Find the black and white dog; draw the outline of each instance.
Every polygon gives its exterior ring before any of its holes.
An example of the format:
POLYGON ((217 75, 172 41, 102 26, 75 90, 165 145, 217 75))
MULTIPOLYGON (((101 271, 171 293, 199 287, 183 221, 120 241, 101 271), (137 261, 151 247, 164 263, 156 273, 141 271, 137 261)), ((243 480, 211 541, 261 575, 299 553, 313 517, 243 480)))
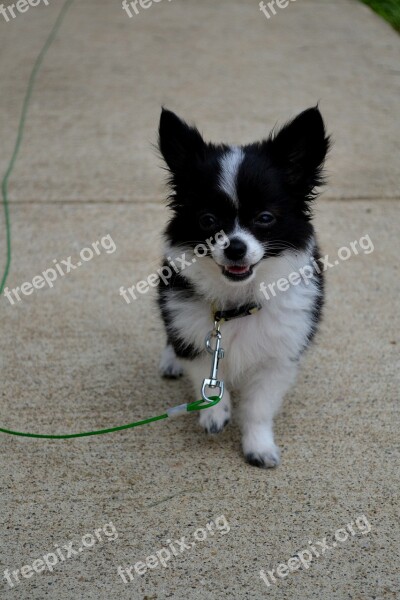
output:
POLYGON ((181 374, 183 365, 192 379, 198 400, 203 379, 210 374, 210 355, 204 350, 204 338, 213 326, 212 308, 242 317, 229 320, 221 325, 225 356, 220 365, 219 377, 225 381, 226 390, 223 398, 216 406, 200 411, 200 423, 208 433, 218 433, 228 423, 231 411, 231 391, 240 397, 240 419, 244 455, 249 463, 261 467, 275 467, 279 462, 279 449, 274 443, 273 420, 281 405, 285 394, 294 382, 301 356, 315 334, 323 302, 323 279, 316 260, 320 257, 311 217, 311 205, 316 196, 316 188, 323 184, 323 167, 329 144, 323 120, 317 107, 305 111, 265 140, 245 146, 216 145, 205 142, 197 129, 188 125, 169 110, 162 110, 159 132, 159 146, 170 175, 169 207, 173 213, 165 231, 165 265, 184 253, 190 266, 159 286, 159 305, 167 334, 167 343, 160 364, 162 375, 173 377, 181 374), (223 231, 230 244, 210 246, 206 257, 193 260, 195 246, 223 231), (248 314, 248 307, 257 303, 260 309, 254 314, 248 314))

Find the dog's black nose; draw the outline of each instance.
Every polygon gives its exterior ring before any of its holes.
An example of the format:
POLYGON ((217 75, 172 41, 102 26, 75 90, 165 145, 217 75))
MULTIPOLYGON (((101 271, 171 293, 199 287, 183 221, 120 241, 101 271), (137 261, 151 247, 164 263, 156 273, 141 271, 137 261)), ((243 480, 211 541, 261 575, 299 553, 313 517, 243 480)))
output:
POLYGON ((231 238, 229 246, 225 250, 225 256, 230 260, 240 260, 246 255, 247 249, 247 245, 239 238, 231 238))

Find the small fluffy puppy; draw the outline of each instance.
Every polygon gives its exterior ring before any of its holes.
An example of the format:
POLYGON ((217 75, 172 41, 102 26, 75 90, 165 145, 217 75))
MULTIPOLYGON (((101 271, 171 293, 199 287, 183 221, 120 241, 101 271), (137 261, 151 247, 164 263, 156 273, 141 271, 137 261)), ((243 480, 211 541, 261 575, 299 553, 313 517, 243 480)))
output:
POLYGON ((231 392, 238 394, 243 452, 248 463, 260 467, 275 467, 279 462, 279 450, 274 441, 273 420, 281 406, 285 394, 295 381, 300 359, 316 332, 323 302, 323 276, 317 262, 320 256, 312 223, 311 205, 317 194, 315 189, 323 183, 323 166, 330 142, 318 107, 308 109, 264 140, 244 146, 217 145, 205 142, 197 129, 188 125, 169 110, 162 111, 159 129, 159 147, 169 172, 171 218, 164 232, 165 244, 164 267, 184 254, 186 267, 165 282, 160 282, 158 302, 167 333, 167 344, 159 366, 165 377, 178 377, 184 368, 191 377, 198 400, 204 378, 209 377, 211 356, 205 351, 204 338, 213 327, 213 309, 240 315, 221 324, 222 344, 226 355, 220 363, 219 378, 225 381, 224 397, 216 406, 200 411, 200 423, 207 433, 220 433, 229 421, 231 413, 231 392), (208 239, 207 256, 195 258, 194 248, 208 239), (228 243, 211 245, 208 241, 222 231, 228 243), (247 307, 259 304, 258 312, 245 316, 247 307), (289 285, 279 283, 283 278, 289 281, 289 285))

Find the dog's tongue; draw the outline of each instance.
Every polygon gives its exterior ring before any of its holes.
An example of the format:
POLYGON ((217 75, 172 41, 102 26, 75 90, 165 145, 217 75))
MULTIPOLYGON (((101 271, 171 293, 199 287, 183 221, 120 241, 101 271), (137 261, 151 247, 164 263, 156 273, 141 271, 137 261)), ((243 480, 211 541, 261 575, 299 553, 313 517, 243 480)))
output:
POLYGON ((247 273, 249 271, 249 267, 247 266, 229 266, 225 267, 227 271, 233 274, 237 274, 239 275, 247 273))

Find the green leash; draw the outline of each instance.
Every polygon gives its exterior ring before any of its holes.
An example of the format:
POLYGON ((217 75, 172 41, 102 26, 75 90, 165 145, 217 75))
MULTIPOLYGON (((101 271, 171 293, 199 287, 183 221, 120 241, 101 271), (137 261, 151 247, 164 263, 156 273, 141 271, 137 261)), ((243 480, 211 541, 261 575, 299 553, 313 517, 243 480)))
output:
MULTIPOLYGON (((3 293, 11 264, 11 231, 9 211, 8 190, 9 179, 15 165, 22 141, 27 114, 36 77, 44 58, 56 35, 73 0, 66 0, 62 7, 49 35, 35 62, 29 78, 27 89, 24 97, 15 145, 8 167, 2 180, 1 188, 5 219, 7 256, 5 270, 0 285, 0 295, 3 293)), ((72 434, 58 435, 28 433, 0 428, 1 433, 17 436, 45 439, 67 439, 100 435, 129 429, 161 420, 183 413, 201 410, 216 405, 220 400, 222 396, 214 396, 206 399, 203 395, 203 399, 169 408, 164 414, 117 427, 72 434)))
POLYGON ((189 403, 176 406, 169 409, 164 414, 128 424, 111 428, 104 429, 72 434, 62 434, 58 435, 44 434, 39 434, 20 432, 3 428, 0 428, 0 432, 11 435, 24 437, 46 439, 67 439, 85 437, 96 435, 101 435, 124 430, 129 429, 161 420, 187 412, 191 412, 204 409, 213 406, 219 402, 221 398, 218 396, 213 396, 206 401, 202 399, 189 403))
POLYGON ((8 167, 2 181, 1 188, 5 219, 7 255, 5 270, 0 285, 0 294, 3 293, 10 267, 11 261, 11 229, 9 212, 8 191, 8 186, 9 178, 14 168, 15 164, 20 148, 22 142, 26 118, 36 77, 44 58, 56 35, 73 0, 66 0, 63 6, 42 49, 36 59, 30 75, 26 92, 24 97, 15 145, 8 167))

